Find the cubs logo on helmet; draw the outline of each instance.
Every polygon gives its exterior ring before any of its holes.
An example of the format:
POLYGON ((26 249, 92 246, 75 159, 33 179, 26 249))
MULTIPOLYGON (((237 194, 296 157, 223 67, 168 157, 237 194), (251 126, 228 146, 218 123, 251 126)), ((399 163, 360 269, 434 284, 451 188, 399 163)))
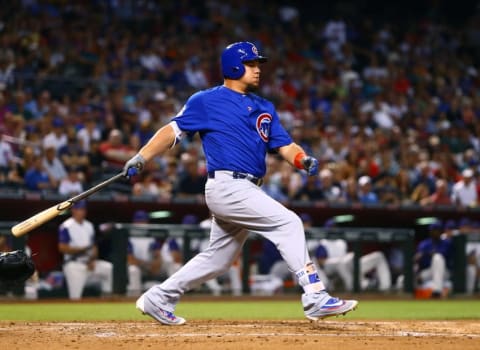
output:
POLYGON ((257 117, 256 124, 256 128, 259 135, 264 142, 268 142, 269 140, 270 128, 272 119, 271 115, 267 113, 263 113, 257 117))

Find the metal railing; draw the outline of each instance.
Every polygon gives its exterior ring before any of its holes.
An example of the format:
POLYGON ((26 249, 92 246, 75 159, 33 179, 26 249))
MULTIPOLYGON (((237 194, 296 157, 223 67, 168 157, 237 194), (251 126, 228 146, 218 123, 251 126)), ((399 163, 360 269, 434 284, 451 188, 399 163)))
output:
MULTIPOLYGON (((401 249, 404 256, 403 272, 405 277, 403 291, 407 293, 414 293, 414 283, 413 258, 415 251, 415 231, 412 229, 368 227, 364 228, 343 227, 339 228, 325 228, 313 227, 306 230, 306 239, 344 239, 351 245, 354 256, 354 292, 360 292, 360 268, 359 261, 363 245, 373 243, 380 244, 397 244, 401 249)), ((197 225, 165 224, 146 224, 142 225, 127 223, 113 223, 112 228, 111 253, 111 260, 114 266, 113 291, 117 294, 125 294, 127 283, 127 248, 129 236, 152 237, 164 239, 171 237, 183 239, 183 254, 185 263, 194 256, 191 247, 192 239, 206 239, 209 235, 209 230, 201 228, 197 225)), ((454 252, 454 269, 452 279, 455 293, 464 293, 466 276, 465 267, 467 263, 465 249, 466 241, 480 241, 480 234, 453 236, 454 252)), ((242 256, 242 270, 248 272, 242 274, 243 292, 250 293, 249 276, 251 258, 251 245, 255 240, 264 239, 260 236, 251 235, 245 243, 242 256)), ((20 237, 11 236, 12 249, 24 249, 26 242, 26 236, 20 237)), ((2 221, 0 225, 0 235, 10 235, 10 229, 17 222, 8 222, 2 221)), ((18 285, 16 291, 21 296, 23 286, 18 285)))

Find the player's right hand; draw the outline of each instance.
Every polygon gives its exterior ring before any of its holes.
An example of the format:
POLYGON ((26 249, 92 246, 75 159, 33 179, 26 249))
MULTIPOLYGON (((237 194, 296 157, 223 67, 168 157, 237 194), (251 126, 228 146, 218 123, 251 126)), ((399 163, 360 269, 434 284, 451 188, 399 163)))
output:
POLYGON ((146 161, 145 160, 142 155, 141 156, 138 152, 137 154, 125 163, 124 167, 122 172, 125 177, 129 178, 136 175, 142 171, 145 166, 146 161))
POLYGON ((310 176, 316 175, 318 173, 319 163, 317 159, 313 157, 309 156, 304 156, 306 157, 302 158, 302 162, 304 169, 308 172, 306 173, 310 176))

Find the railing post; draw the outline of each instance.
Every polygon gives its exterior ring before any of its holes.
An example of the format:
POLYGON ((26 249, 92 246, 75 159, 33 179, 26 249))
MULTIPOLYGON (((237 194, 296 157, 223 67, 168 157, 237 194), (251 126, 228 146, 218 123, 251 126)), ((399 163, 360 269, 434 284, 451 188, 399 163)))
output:
POLYGON ((250 255, 251 243, 251 239, 249 236, 245 242, 242 253, 242 292, 245 294, 250 294, 250 287, 249 283, 250 273, 250 255))
POLYGON ((409 293, 413 293, 414 289, 414 264, 413 259, 415 252, 415 248, 414 233, 408 235, 408 238, 404 240, 403 244, 404 266, 404 292, 409 293))
POLYGON ((453 277, 452 275, 453 289, 454 293, 466 293, 466 268, 467 264, 466 249, 465 250, 466 242, 466 237, 464 234, 460 234, 453 237, 452 241, 453 247, 453 277))
MULTIPOLYGON (((26 240, 25 236, 22 236, 18 237, 13 237, 12 244, 13 251, 14 250, 25 250, 26 240)), ((15 296, 19 296, 20 297, 25 295, 25 282, 21 282, 23 283, 18 283, 13 286, 12 291, 15 296)))
POLYGON ((113 294, 125 295, 128 281, 127 268, 127 259, 128 237, 128 232, 126 228, 122 227, 121 228, 115 229, 113 233, 112 246, 112 255, 111 257, 113 265, 113 294))
POLYGON ((353 247, 354 258, 353 263, 353 291, 358 294, 361 290, 360 283, 360 266, 361 248, 361 244, 359 240, 356 240, 352 243, 353 247))

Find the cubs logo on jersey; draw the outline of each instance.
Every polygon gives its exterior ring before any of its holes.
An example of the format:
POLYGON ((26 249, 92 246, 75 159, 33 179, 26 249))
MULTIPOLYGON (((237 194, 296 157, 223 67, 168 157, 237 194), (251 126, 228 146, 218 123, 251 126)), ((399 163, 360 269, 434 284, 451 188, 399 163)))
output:
POLYGON ((259 135, 264 142, 268 142, 269 140, 270 129, 271 125, 272 117, 269 113, 263 113, 257 117, 256 124, 256 128, 259 135))

